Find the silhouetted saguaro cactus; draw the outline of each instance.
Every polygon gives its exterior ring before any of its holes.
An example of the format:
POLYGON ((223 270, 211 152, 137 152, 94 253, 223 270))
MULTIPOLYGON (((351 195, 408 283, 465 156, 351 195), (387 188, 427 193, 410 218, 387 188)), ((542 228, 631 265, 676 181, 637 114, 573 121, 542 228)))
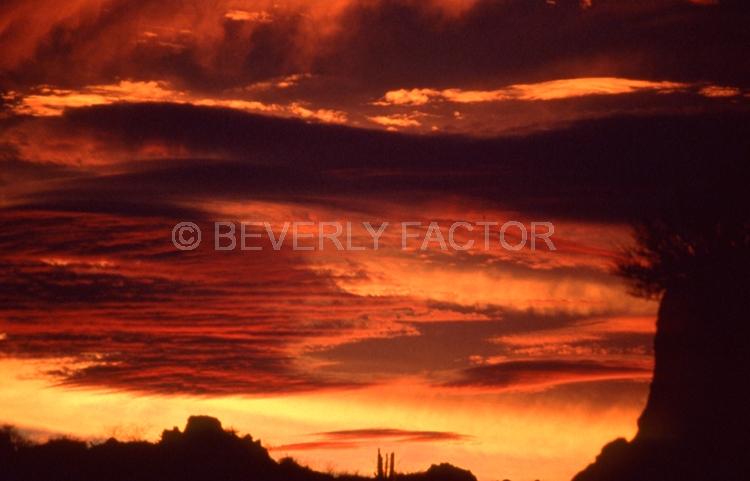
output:
POLYGON ((378 449, 377 458, 377 466, 376 479, 380 480, 391 479, 395 478, 395 453, 393 452, 385 454, 385 459, 382 455, 380 449, 378 449))

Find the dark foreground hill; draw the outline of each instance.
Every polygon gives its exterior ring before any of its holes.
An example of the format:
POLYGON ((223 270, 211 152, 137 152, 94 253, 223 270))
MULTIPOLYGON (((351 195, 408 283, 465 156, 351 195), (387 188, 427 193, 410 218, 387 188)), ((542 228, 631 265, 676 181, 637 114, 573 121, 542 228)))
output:
MULTIPOLYGON (((287 458, 277 463, 260 444, 248 435, 240 437, 236 433, 224 430, 217 419, 205 416, 192 416, 183 430, 165 430, 159 442, 122 442, 112 439, 100 444, 91 444, 81 441, 66 439, 51 440, 43 444, 29 443, 8 428, 0 430, 0 481, 244 481, 365 481, 373 478, 349 475, 336 476, 311 470, 287 458)), ((395 475, 393 479, 399 481, 477 481, 470 472, 445 464, 431 466, 426 472, 395 475)))

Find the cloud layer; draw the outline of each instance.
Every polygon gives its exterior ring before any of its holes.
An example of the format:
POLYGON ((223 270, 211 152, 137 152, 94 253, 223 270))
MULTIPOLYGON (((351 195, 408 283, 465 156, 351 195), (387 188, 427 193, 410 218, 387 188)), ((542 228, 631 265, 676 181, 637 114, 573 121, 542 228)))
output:
POLYGON ((122 414, 137 406, 173 408, 173 414, 200 400, 231 415, 257 405, 256 422, 269 427, 276 451, 324 456, 347 449, 348 467, 369 466, 373 442, 397 448, 413 463, 434 462, 433 450, 477 463, 484 479, 499 479, 495 464, 508 465, 510 478, 529 477, 531 465, 543 479, 567 479, 605 440, 634 426, 650 373, 656 303, 632 298, 611 272, 629 238, 628 222, 670 208, 746 213, 745 162, 750 151, 748 35, 749 6, 741 1, 494 0, 174 1, 78 0, 67 2, 9 0, 0 5, 0 313, 0 361, 11 369, 0 378, 0 396, 24 424, 50 429, 50 415, 67 427, 82 405, 122 414), (215 221, 265 221, 277 227, 286 221, 423 222, 415 231, 423 235, 429 222, 553 222, 556 251, 468 250, 398 249, 400 238, 388 231, 378 251, 358 252, 276 250, 215 252, 209 237, 215 221), (196 251, 177 251, 169 238, 173 225, 195 221, 207 241, 196 251))

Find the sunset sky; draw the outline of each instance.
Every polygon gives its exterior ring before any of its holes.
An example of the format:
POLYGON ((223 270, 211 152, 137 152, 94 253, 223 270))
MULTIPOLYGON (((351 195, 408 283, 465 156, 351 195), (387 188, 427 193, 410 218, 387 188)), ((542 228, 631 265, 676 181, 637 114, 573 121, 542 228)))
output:
POLYGON ((482 481, 501 479, 564 481, 580 470, 613 438, 632 436, 649 390, 656 301, 633 297, 612 271, 622 249, 631 243, 629 222, 670 197, 673 178, 711 180, 713 166, 750 153, 745 128, 750 102, 750 11, 744 2, 719 0, 497 0, 70 0, 5 0, 0 6, 0 423, 12 423, 38 439, 61 434, 99 441, 108 437, 157 439, 162 429, 183 425, 189 414, 209 414, 261 440, 276 459, 289 455, 317 469, 373 474, 377 448, 395 452, 398 471, 423 470, 433 463, 449 462, 472 471, 482 481), (291 221, 399 222, 552 222, 557 250, 455 249, 401 247, 398 231, 387 230, 379 249, 359 251, 273 249, 214 251, 210 237, 216 220, 270 223, 275 229, 291 221), (172 244, 172 226, 188 220, 202 227, 205 242, 196 250, 180 251, 172 244))

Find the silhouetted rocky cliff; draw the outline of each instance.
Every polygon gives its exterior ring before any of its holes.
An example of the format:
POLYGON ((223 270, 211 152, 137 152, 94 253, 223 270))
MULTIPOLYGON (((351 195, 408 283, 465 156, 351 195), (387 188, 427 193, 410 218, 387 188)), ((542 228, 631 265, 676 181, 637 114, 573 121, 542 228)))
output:
MULTIPOLYGON (((678 241, 661 234, 647 241, 653 249, 660 250, 657 268, 648 275, 663 287, 655 340, 655 369, 648 402, 638 422, 638 433, 630 443, 621 438, 604 447, 596 462, 575 477, 573 481, 635 481, 750 480, 750 460, 747 443, 750 432, 750 345, 750 264, 748 224, 736 223, 717 223, 701 237, 684 235, 678 241), (664 247, 670 242, 683 245, 678 249, 664 247)), ((678 230, 669 235, 681 234, 678 230)))
MULTIPOLYGON (((34 444, 26 441, 10 428, 0 429, 0 481, 251 481, 364 481, 372 478, 347 475, 335 476, 314 471, 287 458, 277 462, 270 457, 266 449, 249 435, 241 437, 232 432, 225 431, 217 419, 205 416, 192 416, 183 432, 178 429, 164 430, 160 442, 122 442, 112 439, 100 444, 90 444, 80 441, 64 439, 52 440, 43 444, 34 444)), ((471 473, 442 463, 421 473, 396 474, 394 479, 404 481, 477 481, 471 473)))

